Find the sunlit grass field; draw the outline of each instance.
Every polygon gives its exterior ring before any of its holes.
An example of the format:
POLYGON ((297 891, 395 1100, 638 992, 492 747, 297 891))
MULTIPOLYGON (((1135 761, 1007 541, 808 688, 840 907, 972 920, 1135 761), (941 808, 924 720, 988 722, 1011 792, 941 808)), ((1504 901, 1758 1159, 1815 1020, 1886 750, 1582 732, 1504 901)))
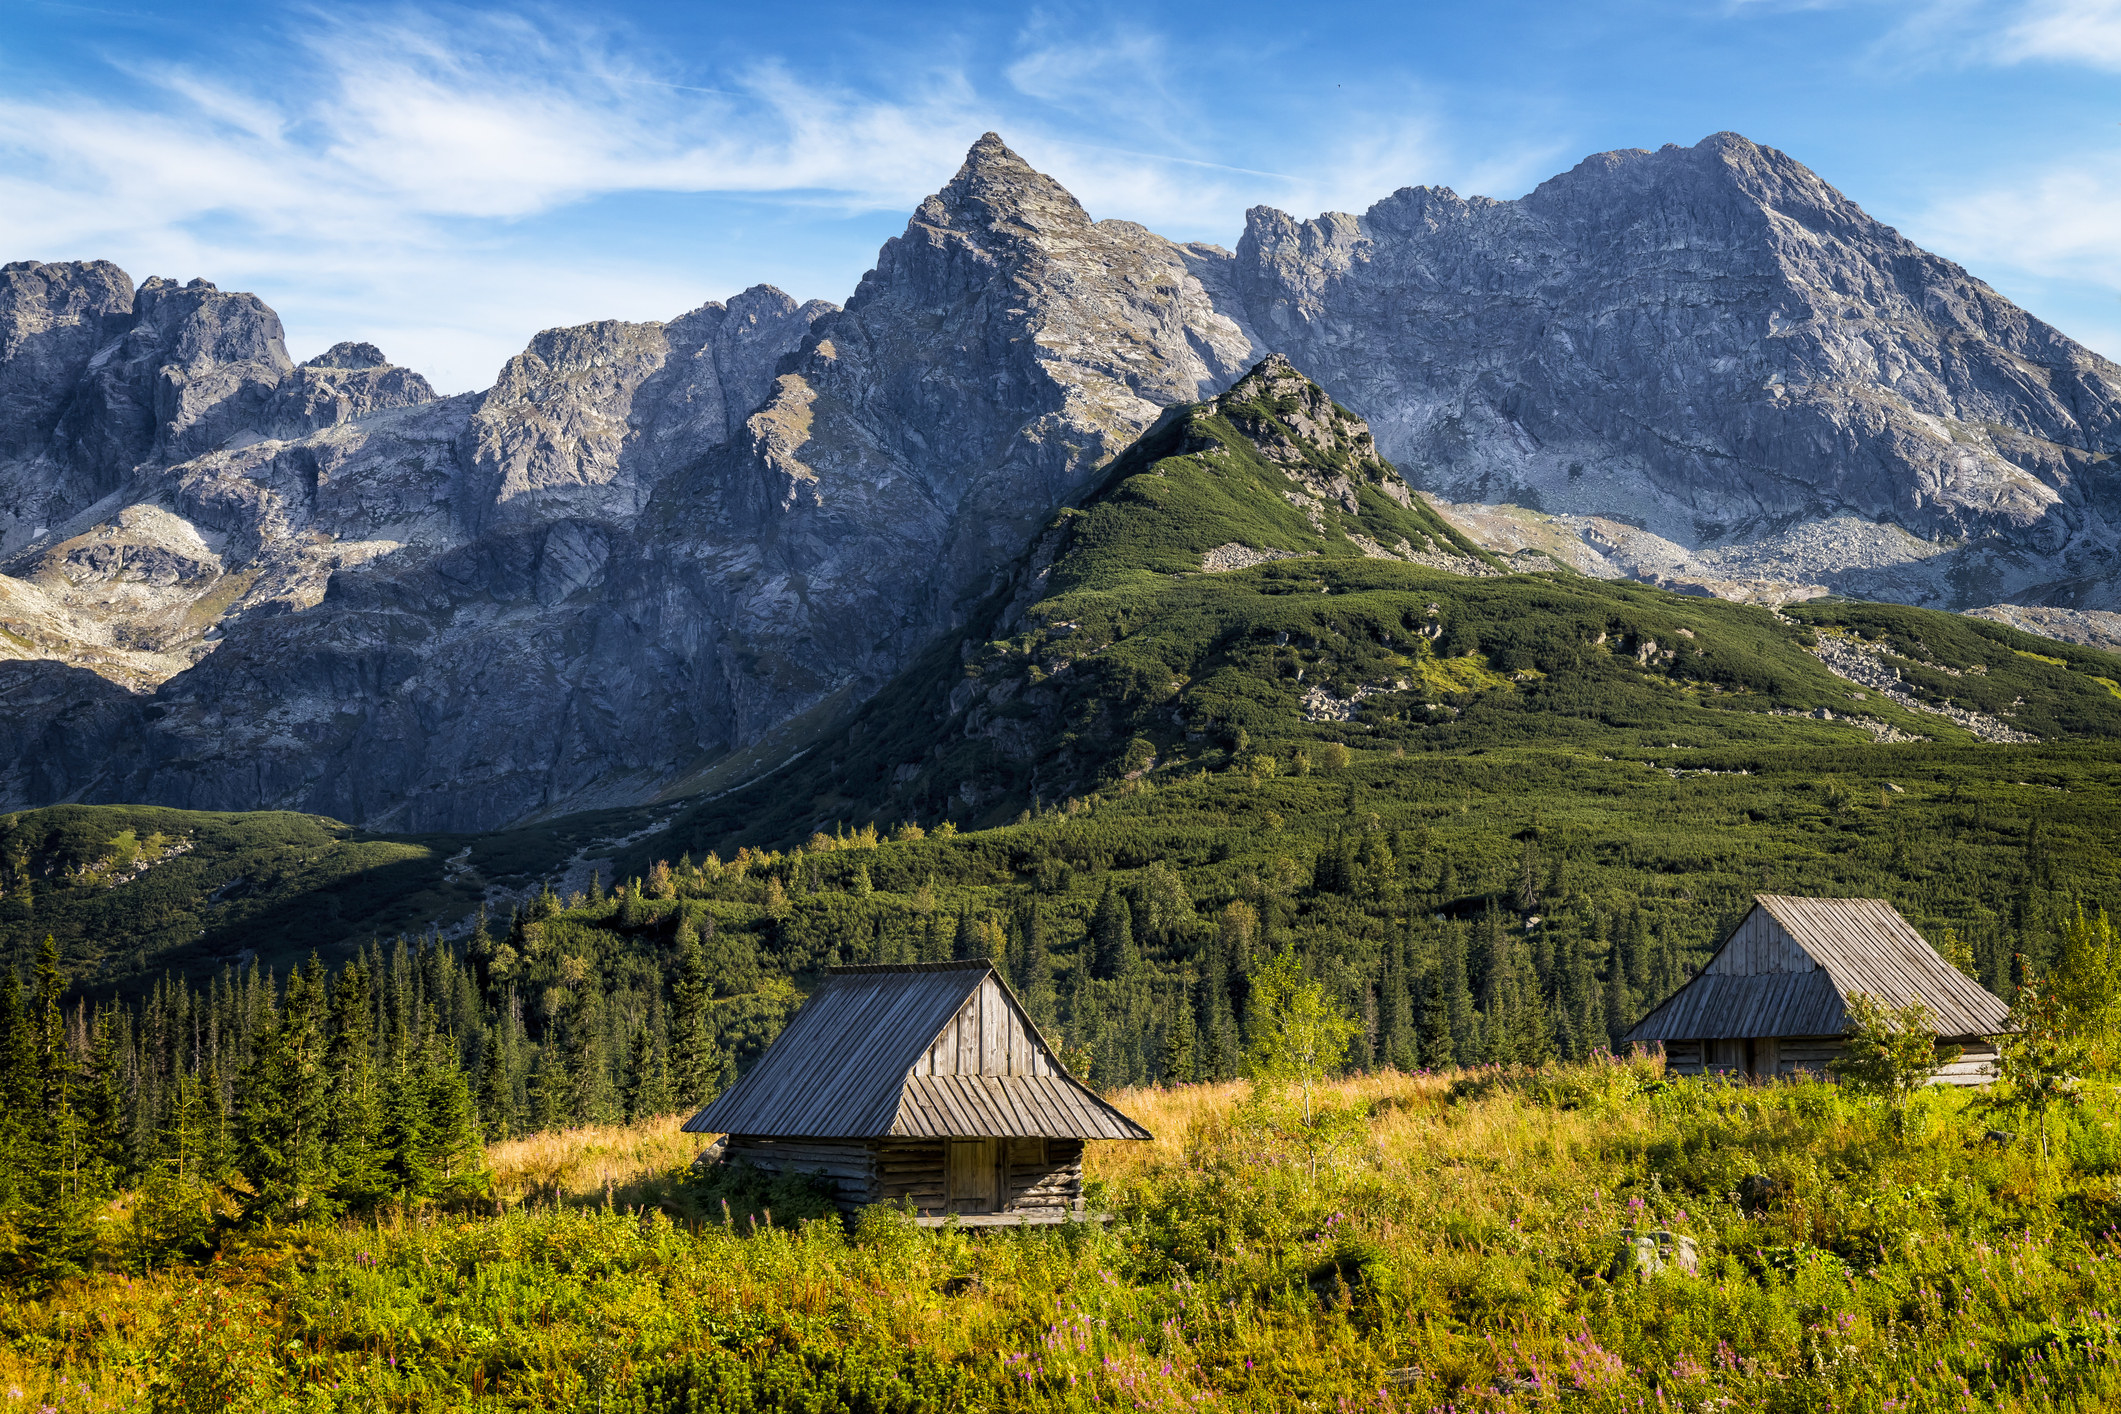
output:
POLYGON ((698 1144, 671 1119, 496 1145, 488 1152, 502 1213, 411 1213, 362 1225, 242 1232, 210 1266, 90 1279, 37 1299, 0 1299, 0 1409, 516 1409, 873 1411, 951 1409, 2099 1409, 2121 1403, 2121 1265, 2115 1262, 2121 1143, 2108 1097, 2054 1120, 2048 1160, 2024 1131, 1998 1141, 1968 1094, 1926 1094, 1904 1140, 1879 1109, 1826 1084, 1661 1083, 1648 1063, 1603 1062, 1537 1071, 1373 1076, 1327 1085, 1310 1130, 1231 1085, 1120 1092, 1114 1099, 1158 1135, 1153 1143, 1093 1146, 1090 1194, 1111 1225, 975 1233, 916 1229, 899 1216, 731 1226, 701 1210, 683 1176, 698 1144), (1622 1255, 1629 1230, 1694 1237, 1700 1272, 1640 1275, 1622 1255))

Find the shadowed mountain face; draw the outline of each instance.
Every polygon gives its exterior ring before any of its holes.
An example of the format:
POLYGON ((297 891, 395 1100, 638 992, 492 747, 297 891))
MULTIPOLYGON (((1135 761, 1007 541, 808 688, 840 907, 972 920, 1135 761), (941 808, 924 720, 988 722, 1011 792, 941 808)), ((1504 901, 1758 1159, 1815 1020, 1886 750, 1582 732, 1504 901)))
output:
MULTIPOLYGON (((739 747, 795 751, 1009 584, 1043 528, 1168 408, 1215 396, 1272 348, 1375 429, 1368 446, 1436 496, 1519 509, 1442 508, 1477 539, 1598 574, 1694 584, 1731 597, 1797 598, 1819 586, 1918 603, 2110 606, 2121 372, 1873 221, 1795 162, 1737 138, 1594 158, 1515 203, 1406 189, 1358 217, 1253 211, 1236 255, 1103 221, 989 135, 881 254, 844 310, 760 287, 661 324, 602 323, 541 333, 485 393, 444 399, 370 345, 344 344, 297 368, 256 297, 126 275, 107 263, 12 264, 0 274, 0 618, 0 803, 133 800, 206 808, 290 807, 398 829, 466 829, 687 791, 739 747)), ((1406 483, 1321 474, 1291 490, 1290 513, 1341 515, 1406 483)), ((1240 567, 1263 549, 1233 542, 1208 569, 1240 567)))

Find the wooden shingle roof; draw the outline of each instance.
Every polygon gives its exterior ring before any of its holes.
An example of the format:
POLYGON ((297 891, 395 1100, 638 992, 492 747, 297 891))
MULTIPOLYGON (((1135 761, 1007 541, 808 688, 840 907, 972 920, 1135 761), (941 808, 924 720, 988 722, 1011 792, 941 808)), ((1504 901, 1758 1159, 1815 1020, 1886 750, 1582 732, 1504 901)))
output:
POLYGON ((1633 1028, 1625 1039, 1634 1042, 1838 1035, 1848 1029, 1846 999, 1861 991, 1897 1007, 1920 1000, 1934 1013, 1940 1037, 1994 1036, 2010 1029, 2008 1005, 1947 963, 1890 904, 1882 900, 1804 898, 1763 894, 1703 970, 1633 1028))
POLYGON ((1067 1073, 990 962, 967 962, 854 966, 833 969, 762 1058, 726 1092, 683 1126, 689 1132, 792 1138, 985 1137, 1148 1139, 1150 1134, 1067 1073))

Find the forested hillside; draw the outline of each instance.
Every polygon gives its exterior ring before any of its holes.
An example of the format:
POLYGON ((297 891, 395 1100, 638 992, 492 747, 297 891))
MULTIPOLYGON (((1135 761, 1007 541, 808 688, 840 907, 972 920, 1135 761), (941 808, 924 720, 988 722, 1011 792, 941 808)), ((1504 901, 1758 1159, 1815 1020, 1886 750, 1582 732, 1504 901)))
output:
POLYGON ((214 1222, 476 1196, 481 1141, 683 1110, 707 1099, 772 1039, 825 966, 990 956, 1079 1074, 1101 1087, 1234 1078, 1252 1020, 1250 978, 1286 947, 1356 1026, 1348 1066, 1407 1070, 1590 1057, 1677 987, 1760 891, 1888 898, 1962 968, 2007 998, 2044 966, 2076 912, 2121 905, 2111 822, 2121 818, 2121 660, 1975 620, 1892 606, 1815 602, 1782 613, 1560 574, 1507 574, 1445 527, 1368 447, 1366 430, 1302 379, 1270 370, 1158 426, 1078 513, 1062 517, 987 610, 986 635, 941 646, 825 744, 747 786, 667 812, 612 812, 496 836, 375 837, 305 815, 222 816, 117 807, 57 807, 0 820, 1 912, 19 979, 7 1002, 6 1208, 45 1235, 15 1245, 20 1262, 63 1265, 105 1193, 137 1183, 159 1194, 149 1249, 190 1251, 214 1222), (578 867, 593 847, 614 852, 618 882, 578 867))

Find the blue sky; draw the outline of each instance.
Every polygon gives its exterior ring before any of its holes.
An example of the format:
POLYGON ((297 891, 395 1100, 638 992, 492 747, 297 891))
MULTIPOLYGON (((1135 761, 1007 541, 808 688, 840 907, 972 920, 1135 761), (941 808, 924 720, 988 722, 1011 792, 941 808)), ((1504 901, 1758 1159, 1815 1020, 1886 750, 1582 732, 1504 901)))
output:
POLYGON ((1726 128, 1787 151, 1885 220, 2110 357, 2121 358, 2121 0, 1936 0, 1932 3, 1735 0, 1720 4, 1491 0, 1484 4, 934 5, 683 4, 513 7, 8 2, 0 25, 0 259, 112 258, 129 270, 257 291, 282 314, 297 359, 342 338, 369 338, 449 391, 481 387, 538 328, 602 318, 665 318, 764 280, 803 298, 842 300, 921 197, 948 179, 971 141, 990 127, 1077 194, 1095 216, 1132 218, 1174 238, 1236 242, 1247 206, 1356 210, 1406 184, 1512 198, 1597 150, 1689 142, 1726 128))

